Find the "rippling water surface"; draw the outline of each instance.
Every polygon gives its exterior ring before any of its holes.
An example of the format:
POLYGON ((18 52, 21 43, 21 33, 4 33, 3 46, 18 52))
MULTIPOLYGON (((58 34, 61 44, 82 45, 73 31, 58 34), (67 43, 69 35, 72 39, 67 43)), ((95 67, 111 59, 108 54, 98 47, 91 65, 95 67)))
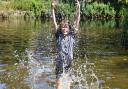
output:
MULTIPOLYGON (((54 37, 51 33, 52 25, 51 27, 51 22, 47 21, 46 22, 36 21, 30 20, 32 21, 25 21, 22 19, 14 19, 12 20, 8 20, 0 21, 0 89, 55 89, 55 64, 54 60, 56 57, 56 45, 54 37)), ((81 22, 80 30, 77 36, 75 48, 74 53, 74 60, 73 65, 70 72, 71 74, 72 85, 72 89, 128 89, 128 38, 128 33, 127 28, 123 28, 123 24, 113 21, 87 21, 85 22, 81 22)), ((64 85, 67 77, 63 77, 63 83, 64 85)))

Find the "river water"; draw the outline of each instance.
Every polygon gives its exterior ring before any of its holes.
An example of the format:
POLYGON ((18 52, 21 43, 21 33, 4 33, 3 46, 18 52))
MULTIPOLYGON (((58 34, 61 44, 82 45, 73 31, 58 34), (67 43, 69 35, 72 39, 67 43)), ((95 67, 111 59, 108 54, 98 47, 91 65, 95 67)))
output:
MULTIPOLYGON (((0 89, 55 89, 55 64, 54 60, 57 54, 56 51, 56 45, 54 36, 51 32, 52 26, 50 21, 40 21, 28 20, 26 21, 22 19, 11 19, 7 20, 1 20, 0 23, 0 89)), ((72 84, 72 89, 128 89, 128 34, 128 30, 126 27, 127 22, 111 20, 112 21, 92 21, 86 20, 88 21, 82 22, 81 21, 80 30, 77 35, 75 48, 74 53, 74 60, 73 65, 70 72, 71 72, 72 84)), ((63 84, 64 82, 67 80, 63 80, 63 84)))

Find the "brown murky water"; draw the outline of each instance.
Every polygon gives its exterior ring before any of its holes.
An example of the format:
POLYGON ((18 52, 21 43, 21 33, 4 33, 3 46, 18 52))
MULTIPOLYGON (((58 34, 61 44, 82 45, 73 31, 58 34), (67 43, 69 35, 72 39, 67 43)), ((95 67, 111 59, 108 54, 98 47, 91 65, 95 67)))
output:
MULTIPOLYGON (((22 19, 13 19, 9 20, 0 21, 0 89, 54 89, 55 87, 54 60, 56 55, 54 38, 50 31, 51 27, 51 22, 47 21, 46 22, 36 21, 30 20, 32 21, 25 21, 22 19)), ((84 22, 81 22, 81 29, 76 40, 77 40, 75 49, 74 54, 74 58, 79 60, 82 63, 87 60, 84 58, 85 54, 86 54, 89 60, 89 62, 94 63, 95 67, 93 68, 94 72, 97 76, 100 83, 100 88, 103 89, 128 89, 128 37, 128 33, 127 28, 122 27, 124 26, 122 25, 127 23, 121 22, 119 25, 118 22, 112 21, 88 21, 84 22)), ((80 63, 78 63, 77 66, 80 66, 80 63)))

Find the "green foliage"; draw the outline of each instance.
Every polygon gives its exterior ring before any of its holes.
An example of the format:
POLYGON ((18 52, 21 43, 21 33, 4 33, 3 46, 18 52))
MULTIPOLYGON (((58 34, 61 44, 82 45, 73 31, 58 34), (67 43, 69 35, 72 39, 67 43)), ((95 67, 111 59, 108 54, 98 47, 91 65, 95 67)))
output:
MULTIPOLYGON (((51 0, 13 0, 12 3, 13 8, 17 10, 30 11, 32 11, 34 13, 35 17, 37 17, 41 16, 41 14, 42 12, 50 14, 51 6, 51 0)), ((57 12, 62 14, 63 15, 67 15, 68 17, 68 15, 72 16, 74 14, 72 13, 74 10, 74 6, 70 4, 65 3, 62 3, 58 4, 57 8, 57 12)))
MULTIPOLYGON (((124 26, 124 28, 128 30, 128 13, 127 13, 124 18, 123 20, 124 26)), ((126 9, 126 12, 128 12, 128 9, 126 9)))
POLYGON ((127 8, 123 7, 120 9, 119 15, 124 18, 127 14, 127 8))
MULTIPOLYGON (((84 16, 99 17, 113 17, 117 16, 118 18, 118 16, 125 17, 125 16, 128 12, 127 13, 126 9, 128 6, 128 0, 120 0, 115 1, 107 0, 109 1, 101 0, 102 1, 96 0, 88 2, 85 0, 80 0, 81 6, 81 14, 86 15, 84 16)), ((50 15, 51 9, 51 0, 0 0, 0 10, 10 10, 14 9, 15 10, 28 11, 32 12, 32 16, 33 15, 36 17, 40 17, 42 13, 50 15)), ((74 16, 75 8, 75 1, 73 0, 59 0, 56 11, 62 15, 70 16, 70 17, 74 16)))
POLYGON ((50 1, 50 0, 45 1, 47 0, 13 0, 12 3, 13 8, 17 10, 30 11, 32 11, 36 17, 40 16, 41 14, 41 12, 49 12, 50 8, 51 5, 49 4, 51 4, 50 1))
POLYGON ((57 8, 57 12, 61 13, 63 15, 67 15, 68 17, 68 15, 72 16, 74 12, 74 9, 76 9, 72 6, 68 4, 64 4, 63 3, 59 4, 57 8))
POLYGON ((106 15, 115 16, 115 11, 113 7, 109 5, 111 4, 108 3, 108 4, 93 2, 95 3, 87 4, 83 12, 84 13, 87 15, 106 15))

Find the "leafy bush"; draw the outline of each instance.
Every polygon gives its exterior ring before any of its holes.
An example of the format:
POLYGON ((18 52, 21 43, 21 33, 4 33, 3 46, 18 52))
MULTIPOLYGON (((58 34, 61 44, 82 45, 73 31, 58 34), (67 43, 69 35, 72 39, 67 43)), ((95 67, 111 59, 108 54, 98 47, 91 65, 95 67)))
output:
MULTIPOLYGON (((40 17, 42 12, 43 12, 50 15, 51 9, 51 0, 10 0, 11 2, 11 4, 10 4, 14 10, 30 11, 33 12, 34 16, 36 17, 40 17)), ((109 2, 105 4, 106 3, 101 2, 99 3, 95 1, 96 2, 85 3, 87 4, 83 7, 82 5, 81 8, 82 6, 81 10, 82 12, 80 13, 86 16, 90 16, 94 17, 97 16, 101 17, 99 16, 107 17, 107 16, 111 17, 115 17, 116 11, 116 9, 112 6, 111 5, 109 2)), ((72 17, 74 15, 75 7, 75 2, 71 0, 60 0, 58 5, 56 11, 62 15, 66 15, 72 17)), ((124 17, 126 13, 127 13, 125 9, 127 8, 125 7, 121 7, 121 9, 119 13, 119 15, 124 17)), ((7 9, 11 7, 9 5, 5 7, 7 7, 7 9)), ((81 6, 83 2, 81 0, 81 6)))
POLYGON ((124 16, 123 20, 124 28, 128 30, 128 12, 127 14, 128 10, 128 9, 125 9, 126 13, 124 16))
MULTIPOLYGON (((12 3, 12 7, 17 10, 30 11, 32 11, 34 13, 35 17, 37 17, 41 16, 41 14, 42 12, 50 14, 51 10, 51 0, 13 0, 12 3)), ((74 13, 72 13, 74 9, 72 5, 70 4, 65 4, 67 3, 63 4, 65 3, 61 3, 59 4, 58 4, 57 8, 57 12, 62 14, 65 15, 63 14, 67 15, 71 15, 70 16, 74 13)))
POLYGON ((115 16, 115 11, 113 7, 109 5, 111 4, 108 3, 108 4, 93 2, 95 3, 87 4, 83 12, 84 13, 87 15, 106 15, 115 16))
POLYGON ((57 12, 58 12, 64 15, 68 15, 72 16, 74 13, 74 9, 76 9, 72 6, 68 4, 66 4, 60 3, 57 8, 57 12))
POLYGON ((49 9, 50 11, 50 5, 51 7, 50 3, 51 5, 50 0, 45 1, 47 0, 14 0, 10 3, 12 3, 12 7, 17 10, 30 11, 32 11, 36 17, 41 15, 42 10, 44 12, 48 12, 49 9))
POLYGON ((127 14, 127 8, 122 7, 119 13, 119 14, 121 17, 125 17, 127 14))

